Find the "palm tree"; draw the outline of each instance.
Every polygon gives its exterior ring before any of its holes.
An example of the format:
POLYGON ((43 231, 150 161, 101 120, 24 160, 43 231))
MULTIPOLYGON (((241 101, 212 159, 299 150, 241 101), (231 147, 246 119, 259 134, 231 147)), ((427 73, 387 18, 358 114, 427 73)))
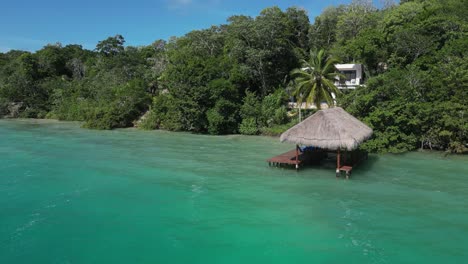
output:
POLYGON ((340 73, 338 73, 334 65, 338 61, 331 57, 325 57, 323 48, 317 52, 311 51, 309 61, 303 60, 303 67, 299 69, 295 69, 291 72, 291 76, 294 78, 295 84, 295 89, 293 94, 297 99, 299 110, 304 100, 307 105, 313 103, 319 110, 321 101, 326 101, 329 106, 334 106, 336 97, 340 92, 334 83, 337 78, 344 78, 340 73))

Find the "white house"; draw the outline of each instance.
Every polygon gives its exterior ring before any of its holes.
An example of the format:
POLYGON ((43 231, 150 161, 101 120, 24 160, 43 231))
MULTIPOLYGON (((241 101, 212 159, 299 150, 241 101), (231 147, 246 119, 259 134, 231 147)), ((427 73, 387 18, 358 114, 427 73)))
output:
POLYGON ((341 80, 337 80, 335 81, 335 85, 340 89, 354 89, 358 86, 363 84, 363 68, 362 64, 334 64, 337 69, 345 78, 341 80))

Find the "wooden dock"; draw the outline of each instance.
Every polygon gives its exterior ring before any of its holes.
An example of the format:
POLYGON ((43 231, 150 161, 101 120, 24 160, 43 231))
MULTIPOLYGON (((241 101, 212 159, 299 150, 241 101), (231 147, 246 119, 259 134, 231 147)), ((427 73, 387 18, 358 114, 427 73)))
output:
POLYGON ((349 179, 350 176, 353 168, 352 166, 341 166, 337 171, 337 176, 338 178, 341 173, 341 172, 345 172, 346 174, 346 179, 349 179))
POLYGON ((318 164, 325 158, 327 154, 326 151, 321 150, 307 151, 302 152, 298 150, 294 149, 289 151, 273 157, 267 160, 270 166, 275 166, 279 167, 284 166, 289 166, 293 165, 297 170, 301 166, 305 165, 318 164))
POLYGON ((339 150, 336 154, 335 151, 319 149, 312 150, 308 150, 301 152, 299 148, 297 148, 273 157, 267 160, 270 166, 282 167, 285 166, 294 166, 297 170, 300 167, 308 165, 319 164, 326 158, 332 158, 336 157, 337 165, 336 176, 339 177, 343 171, 346 175, 346 179, 349 179, 350 176, 354 167, 364 159, 367 159, 367 152, 357 151, 359 150, 341 153, 339 150))
POLYGON ((267 160, 270 166, 295 165, 297 169, 302 162, 302 155, 304 154, 298 153, 295 149, 290 151, 289 151, 276 156, 271 158, 267 160), (296 161, 296 155, 298 155, 297 158, 298 158, 296 161))

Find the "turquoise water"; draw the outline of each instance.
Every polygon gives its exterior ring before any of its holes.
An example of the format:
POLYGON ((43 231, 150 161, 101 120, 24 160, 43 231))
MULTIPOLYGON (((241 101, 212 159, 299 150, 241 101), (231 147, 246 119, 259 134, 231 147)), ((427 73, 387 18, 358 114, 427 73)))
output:
POLYGON ((468 256, 468 157, 444 157, 439 153, 413 153, 402 155, 372 155, 367 163, 356 169, 350 181, 335 179, 334 168, 311 168, 297 171, 267 167, 266 159, 293 146, 278 143, 276 138, 233 136, 216 137, 164 132, 143 132, 134 130, 98 131, 80 129, 78 124, 68 123, 10 120, 0 120, 0 263, 467 263, 468 256))

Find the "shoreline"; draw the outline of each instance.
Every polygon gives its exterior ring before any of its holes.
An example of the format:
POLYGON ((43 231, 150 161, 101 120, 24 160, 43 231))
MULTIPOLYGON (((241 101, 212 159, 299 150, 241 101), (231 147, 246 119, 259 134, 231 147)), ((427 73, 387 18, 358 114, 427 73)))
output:
MULTIPOLYGON (((262 137, 274 139, 279 139, 279 135, 265 135, 261 134, 257 135, 228 134, 224 135, 215 135, 199 133, 195 133, 188 131, 172 131, 160 129, 148 130, 140 129, 136 127, 117 128, 108 130, 98 130, 94 129, 84 128, 80 124, 79 128, 92 131, 103 131, 124 130, 146 132, 158 131, 162 132, 171 133, 186 133, 194 135, 206 136, 215 137, 231 137, 235 136, 250 137, 262 137)), ((35 124, 46 124, 69 123, 82 124, 82 121, 67 121, 55 119, 48 119, 26 118, 0 118, 0 121, 27 122, 35 124)), ((443 150, 439 150, 423 149, 418 148, 418 149, 400 153, 392 153, 388 152, 384 153, 378 153, 370 152, 368 153, 380 155, 384 154, 401 155, 412 152, 429 153, 435 154, 439 153, 445 156, 467 156, 468 153, 451 153, 443 150)))

